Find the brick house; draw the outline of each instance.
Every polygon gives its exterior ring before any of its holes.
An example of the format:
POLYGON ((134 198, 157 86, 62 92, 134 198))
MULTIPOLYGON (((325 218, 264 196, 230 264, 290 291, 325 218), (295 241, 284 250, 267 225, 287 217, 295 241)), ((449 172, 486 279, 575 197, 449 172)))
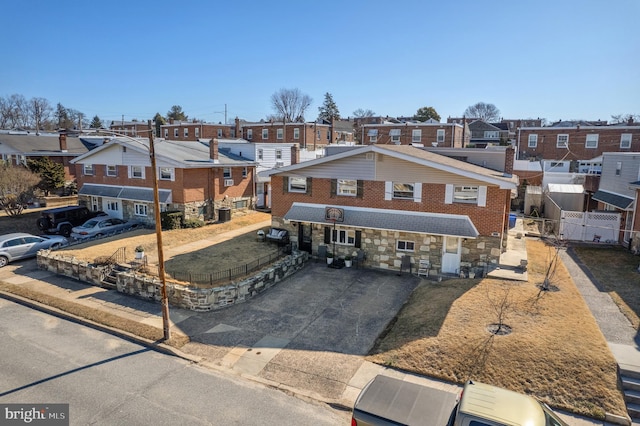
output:
MULTIPOLYGON (((260 143, 298 143, 301 149, 315 150, 334 142, 348 138, 347 133, 343 131, 343 127, 338 127, 334 128, 331 124, 312 122, 272 122, 268 121, 264 122, 254 123, 247 122, 236 119, 236 128, 240 128, 242 132, 238 136, 251 142, 260 143)), ((353 141, 353 135, 349 138, 353 141)))
POLYGON ((470 135, 463 124, 451 123, 440 123, 435 121, 419 122, 402 122, 396 121, 390 122, 388 121, 383 123, 363 124, 361 132, 363 138, 361 143, 364 145, 374 144, 383 145, 402 145, 421 144, 424 146, 461 148, 467 146, 470 140, 470 135))
POLYGON ((147 122, 137 121, 123 121, 111 121, 109 128, 113 131, 127 136, 136 137, 148 137, 148 126, 147 122))
POLYGON ((218 123, 219 124, 212 123, 177 121, 172 121, 168 124, 160 125, 160 130, 161 134, 157 136, 167 139, 177 141, 197 141, 200 139, 223 139, 235 138, 236 132, 234 125, 218 123))
POLYGON ((506 239, 511 195, 517 188, 518 178, 509 174, 514 162, 509 160, 503 173, 431 152, 414 146, 372 145, 350 149, 325 157, 278 169, 272 172, 272 226, 288 229, 299 248, 315 254, 321 246, 327 246, 331 252, 335 243, 337 256, 351 255, 358 249, 368 253, 368 264, 378 268, 398 270, 406 254, 414 265, 420 260, 427 260, 443 273, 458 273, 462 267, 483 266, 497 262, 506 239), (328 208, 341 213, 343 221, 335 224, 325 217, 328 208))
POLYGON ((484 148, 487 146, 496 146, 508 141, 509 135, 506 124, 500 123, 489 123, 482 120, 475 120, 468 124, 471 135, 469 143, 469 146, 480 148, 484 148))
MULTIPOLYGON (((253 208, 255 197, 254 191, 255 163, 245 158, 219 152, 217 138, 209 142, 196 142, 158 141, 154 144, 155 148, 161 210, 182 211, 186 219, 214 220, 218 218, 218 209, 223 207, 235 210, 253 208)), ((102 210, 112 216, 126 219, 133 218, 150 225, 155 222, 152 172, 150 168, 149 145, 147 140, 131 140, 113 137, 109 142, 73 160, 78 178, 79 202, 94 210, 102 210)))

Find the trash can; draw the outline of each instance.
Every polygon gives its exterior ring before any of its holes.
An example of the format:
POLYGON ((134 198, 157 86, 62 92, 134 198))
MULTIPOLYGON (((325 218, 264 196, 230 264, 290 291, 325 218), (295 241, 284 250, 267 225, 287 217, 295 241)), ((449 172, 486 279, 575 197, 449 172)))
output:
POLYGON ((218 209, 218 220, 220 223, 224 223, 230 221, 231 219, 231 209, 227 207, 228 208, 222 208, 218 209))
POLYGON ((511 228, 515 227, 516 223, 517 214, 510 214, 509 217, 509 228, 511 228))

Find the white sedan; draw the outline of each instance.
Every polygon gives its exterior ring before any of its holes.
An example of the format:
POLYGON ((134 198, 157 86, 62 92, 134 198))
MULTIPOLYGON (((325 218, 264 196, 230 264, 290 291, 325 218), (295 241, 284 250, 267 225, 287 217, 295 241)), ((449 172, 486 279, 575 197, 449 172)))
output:
POLYGON ((12 233, 0 236, 0 267, 4 267, 9 263, 18 260, 36 256, 39 250, 48 249, 56 249, 68 245, 67 239, 61 236, 46 235, 38 236, 26 233, 12 233))
POLYGON ((135 229, 143 226, 140 222, 133 220, 126 221, 118 218, 114 218, 107 216, 101 216, 89 220, 82 225, 74 227, 72 230, 71 237, 77 240, 80 240, 90 238, 98 238, 135 229))

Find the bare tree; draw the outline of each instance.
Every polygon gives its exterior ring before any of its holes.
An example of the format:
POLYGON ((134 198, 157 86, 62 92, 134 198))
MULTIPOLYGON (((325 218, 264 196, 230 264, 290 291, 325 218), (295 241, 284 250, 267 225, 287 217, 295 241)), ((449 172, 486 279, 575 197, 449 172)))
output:
POLYGON ((479 102, 469 107, 463 112, 465 117, 480 119, 486 122, 498 121, 500 117, 500 112, 498 108, 493 104, 487 104, 483 102, 479 102))
POLYGON ((369 109, 364 109, 360 108, 353 111, 353 116, 356 118, 362 118, 373 117, 376 115, 375 112, 369 109))
POLYGON ((304 122, 304 115, 306 111, 312 103, 312 98, 297 89, 281 89, 277 92, 271 95, 271 99, 272 107, 276 116, 288 122, 304 122))
POLYGON ((4 98, 5 97, 0 97, 0 129, 6 129, 11 121, 11 110, 9 100, 4 98))
POLYGON ((29 103, 23 95, 14 94, 10 97, 13 108, 13 127, 29 128, 30 121, 31 116, 30 111, 30 107, 29 103))
POLYGON ((8 164, 0 165, 0 208, 4 209, 7 214, 11 216, 15 216, 21 214, 26 203, 32 196, 40 180, 40 177, 23 166, 15 166, 8 164))
POLYGON ((30 101, 30 108, 31 110, 30 115, 33 117, 35 130, 37 135, 42 127, 43 122, 48 121, 53 111, 52 107, 49 103, 47 99, 34 97, 30 101))
POLYGON ((612 120, 612 124, 621 124, 636 121, 640 121, 640 115, 630 114, 616 114, 618 115, 613 115, 611 116, 612 120))

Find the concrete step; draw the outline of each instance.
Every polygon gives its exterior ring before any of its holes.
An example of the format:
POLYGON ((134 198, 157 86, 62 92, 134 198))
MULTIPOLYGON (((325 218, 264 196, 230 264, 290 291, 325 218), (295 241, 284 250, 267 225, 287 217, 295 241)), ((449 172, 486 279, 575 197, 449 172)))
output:
POLYGON ((634 378, 633 377, 621 376, 621 380, 623 389, 625 390, 629 390, 640 391, 640 379, 634 378))
POLYGON ((630 404, 636 404, 640 405, 640 391, 634 390, 625 390, 624 393, 625 401, 630 404))
POLYGON ((633 378, 640 379, 640 371, 637 367, 633 366, 629 366, 625 367, 619 365, 619 374, 620 376, 629 377, 633 378))
POLYGON ((627 404, 627 410, 629 415, 632 419, 636 419, 640 418, 640 405, 638 404, 627 404))

